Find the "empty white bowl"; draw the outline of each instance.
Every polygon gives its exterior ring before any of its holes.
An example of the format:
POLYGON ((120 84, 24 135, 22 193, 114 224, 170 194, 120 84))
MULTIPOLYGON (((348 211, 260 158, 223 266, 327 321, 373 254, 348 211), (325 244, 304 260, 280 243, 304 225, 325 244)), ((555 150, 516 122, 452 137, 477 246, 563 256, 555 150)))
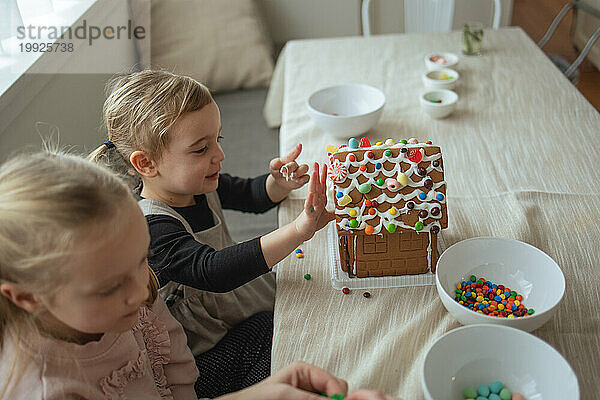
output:
POLYGON ((443 52, 434 52, 436 53, 427 54, 424 59, 425 65, 428 71, 441 69, 448 68, 454 66, 458 63, 459 59, 457 55, 453 53, 443 52))
POLYGON ((437 291, 444 305, 450 314, 464 325, 475 324, 488 324, 503 325, 527 331, 531 331, 541 326, 552 317, 565 292, 565 281, 563 273, 555 261, 545 253, 533 246, 513 239, 486 237, 480 237, 465 240, 455 244, 442 253, 437 263, 436 276, 437 291), (496 284, 510 288, 523 296, 521 302, 526 308, 535 310, 533 315, 515 318, 506 318, 491 316, 473 311, 455 301, 456 284, 467 279, 474 274, 478 279, 482 277, 496 284))
POLYGON ((443 118, 448 116, 455 110, 458 97, 456 93, 450 90, 440 89, 436 89, 428 91, 421 94, 420 99, 421 108, 430 116, 433 118, 443 118))
POLYGON ((468 386, 476 388, 481 384, 488 385, 495 381, 500 381, 512 392, 518 392, 528 399, 579 399, 579 388, 577 378, 570 365, 554 348, 535 336, 509 327, 489 325, 473 325, 455 329, 440 337, 431 347, 426 354, 421 369, 421 382, 425 398, 429 400, 448 399, 463 399, 463 389, 468 386))
POLYGON ((316 125, 328 133, 341 138, 346 138, 359 135, 366 132, 374 126, 380 118, 385 102, 385 96, 381 90, 365 84, 343 84, 322 89, 311 94, 306 102, 309 115, 316 125))
POLYGON ((433 89, 453 89, 460 76, 455 70, 447 68, 442 68, 440 69, 424 72, 422 78, 425 87, 433 89))

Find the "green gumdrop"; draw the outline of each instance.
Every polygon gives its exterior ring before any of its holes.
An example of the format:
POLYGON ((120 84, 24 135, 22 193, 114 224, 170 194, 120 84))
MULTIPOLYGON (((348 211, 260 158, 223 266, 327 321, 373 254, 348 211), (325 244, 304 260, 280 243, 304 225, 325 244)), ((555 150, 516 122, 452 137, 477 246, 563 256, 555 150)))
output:
POLYGON ((477 397, 477 393, 475 389, 475 388, 468 386, 469 387, 465 387, 463 391, 463 395, 465 399, 473 398, 473 399, 477 397))
POLYGON ((502 400, 511 400, 512 394, 507 388, 503 388, 500 392, 499 395, 502 400))
POLYGON ((396 230, 396 225, 394 224, 389 224, 387 227, 388 232, 390 233, 394 233, 396 230))
POLYGON ((359 188, 358 187, 360 193, 365 194, 370 192, 371 190, 371 185, 368 183, 364 183, 360 185, 359 188))
POLYGON ((358 221, 355 219, 351 219, 349 222, 349 227, 352 228, 357 228, 358 226, 358 221))
POLYGON ((498 381, 497 381, 490 383, 489 387, 491 392, 491 393, 496 394, 500 393, 504 386, 502 382, 498 381))
POLYGON ((420 221, 417 221, 415 224, 415 229, 416 231, 420 231, 424 228, 424 224, 420 221))
POLYGON ((376 182, 378 186, 382 186, 385 182, 384 179, 380 178, 376 180, 376 182))
POLYGON ((403 139, 399 141, 403 144, 407 144, 407 140, 403 139))

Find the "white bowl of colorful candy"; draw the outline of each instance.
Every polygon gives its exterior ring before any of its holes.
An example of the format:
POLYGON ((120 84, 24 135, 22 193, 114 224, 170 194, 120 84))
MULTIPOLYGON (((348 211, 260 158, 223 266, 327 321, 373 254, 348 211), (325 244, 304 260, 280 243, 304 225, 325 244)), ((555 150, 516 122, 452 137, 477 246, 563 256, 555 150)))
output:
POLYGON ((453 69, 447 68, 443 68, 441 69, 429 71, 424 73, 422 77, 425 88, 442 89, 453 89, 460 77, 459 73, 453 69))
POLYGON ((450 67, 454 66, 458 63, 459 59, 457 55, 453 53, 443 52, 439 52, 426 55, 424 59, 425 65, 428 71, 441 69, 450 67))
POLYGON ((536 337, 523 331, 503 326, 485 325, 471 325, 452 330, 439 338, 426 353, 421 369, 421 385, 426 399, 483 399, 498 400, 579 399, 579 388, 576 375, 568 363, 553 347, 536 337))
POLYGON ((504 325, 530 332, 541 326, 551 318, 563 297, 565 290, 565 281, 563 273, 555 261, 545 253, 531 245, 515 240, 505 238, 479 237, 462 241, 453 245, 443 252, 437 263, 436 272, 436 286, 442 302, 450 314, 464 325, 473 324, 489 324, 504 325))
POLYGON ((328 133, 340 138, 347 138, 365 133, 376 124, 381 116, 386 100, 382 91, 374 87, 363 84, 346 84, 329 87, 319 90, 310 95, 306 102, 309 115, 316 125, 328 133))

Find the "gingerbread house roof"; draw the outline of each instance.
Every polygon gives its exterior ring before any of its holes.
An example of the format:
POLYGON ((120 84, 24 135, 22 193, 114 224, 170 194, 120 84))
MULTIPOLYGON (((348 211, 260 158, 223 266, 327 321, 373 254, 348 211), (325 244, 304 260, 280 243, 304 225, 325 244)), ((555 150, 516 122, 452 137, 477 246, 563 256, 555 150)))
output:
POLYGON ((414 139, 400 141, 396 143, 391 139, 373 146, 364 138, 359 142, 355 139, 350 140, 349 145, 338 148, 328 147, 330 151, 330 163, 327 176, 333 181, 336 220, 339 231, 347 231, 357 234, 364 234, 393 233, 397 230, 407 230, 435 234, 447 227, 446 184, 444 178, 444 168, 441 149, 430 142, 420 143, 414 139))

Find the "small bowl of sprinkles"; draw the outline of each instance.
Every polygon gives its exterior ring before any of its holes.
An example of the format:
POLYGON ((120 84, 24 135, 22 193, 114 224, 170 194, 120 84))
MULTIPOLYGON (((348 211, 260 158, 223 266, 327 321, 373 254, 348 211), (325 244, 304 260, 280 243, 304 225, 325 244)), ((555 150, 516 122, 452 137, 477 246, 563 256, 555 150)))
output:
POLYGON ((526 243, 505 238, 479 237, 462 241, 451 246, 438 259, 436 274, 436 284, 439 296, 449 313, 464 325, 475 324, 492 324, 509 326, 529 332, 540 327, 552 317, 565 292, 565 280, 561 269, 553 259, 540 250, 526 243))
POLYGON ((460 327, 443 335, 433 343, 425 355, 421 369, 421 385, 426 399, 521 400, 556 399, 580 399, 580 394, 577 377, 569 364, 560 353, 547 343, 533 335, 510 327, 485 324, 460 327))

